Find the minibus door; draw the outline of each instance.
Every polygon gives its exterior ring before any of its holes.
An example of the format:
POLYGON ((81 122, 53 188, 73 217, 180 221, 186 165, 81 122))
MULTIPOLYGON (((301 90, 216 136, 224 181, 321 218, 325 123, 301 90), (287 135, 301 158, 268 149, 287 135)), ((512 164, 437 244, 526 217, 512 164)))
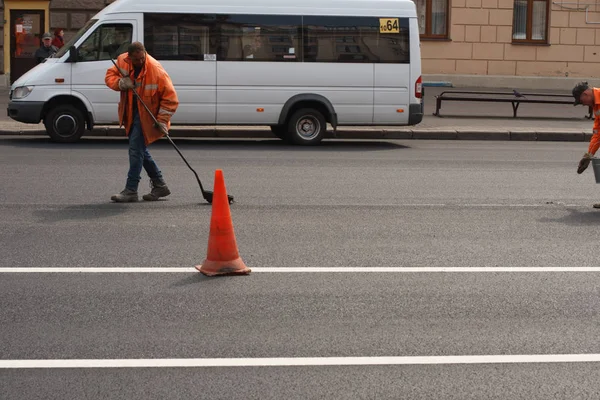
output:
POLYGON ((112 90, 106 86, 105 79, 107 70, 113 66, 111 58, 115 59, 119 55, 126 52, 129 45, 135 38, 134 32, 136 32, 137 20, 119 20, 117 21, 104 21, 99 25, 81 42, 76 51, 76 58, 72 64, 72 93, 88 101, 91 106, 95 124, 107 124, 118 123, 118 112, 119 92, 112 90))

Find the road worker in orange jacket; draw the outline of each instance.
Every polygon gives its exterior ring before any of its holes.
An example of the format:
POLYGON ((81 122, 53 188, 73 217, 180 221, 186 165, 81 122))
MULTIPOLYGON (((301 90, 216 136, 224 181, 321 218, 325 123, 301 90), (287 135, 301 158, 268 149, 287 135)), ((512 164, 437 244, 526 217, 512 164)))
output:
MULTIPOLYGON (((593 88, 589 86, 587 82, 580 82, 573 88, 572 93, 575 100, 574 105, 583 105, 592 107, 594 118, 593 134, 587 151, 583 156, 578 165, 577 173, 580 174, 588 167, 594 155, 600 147, 600 88, 593 88)), ((600 208, 600 203, 594 204, 594 208, 600 208)))
POLYGON ((179 103, 175 89, 169 76, 160 63, 147 53, 143 44, 139 42, 134 42, 129 46, 128 51, 117 58, 116 64, 119 69, 114 66, 107 71, 105 79, 106 85, 116 91, 121 91, 120 101, 118 106, 119 122, 125 129, 129 139, 129 161, 130 165, 125 188, 121 193, 112 196, 111 200, 117 202, 131 202, 138 201, 138 187, 141 177, 142 168, 145 169, 151 181, 151 192, 142 198, 147 201, 155 201, 162 197, 166 197, 171 193, 166 184, 160 170, 148 151, 147 146, 162 137, 169 130, 171 118, 176 111, 179 103), (144 102, 152 112, 159 123, 158 127, 151 116, 133 94, 131 90, 136 90, 144 102))

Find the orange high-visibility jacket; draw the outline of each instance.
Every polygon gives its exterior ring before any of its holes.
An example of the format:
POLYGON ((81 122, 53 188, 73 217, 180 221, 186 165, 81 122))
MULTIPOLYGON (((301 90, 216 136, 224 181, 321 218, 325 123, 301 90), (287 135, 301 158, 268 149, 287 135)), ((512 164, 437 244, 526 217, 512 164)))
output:
MULTIPOLYGON (((134 69, 126 52, 118 57, 116 63, 119 68, 135 82, 137 92, 159 122, 165 123, 168 130, 170 126, 170 119, 177 109, 179 104, 176 92, 169 76, 158 61, 146 53, 145 63, 137 79, 134 79, 134 69)), ((158 140, 164 135, 160 129, 154 125, 154 121, 143 106, 134 95, 131 90, 122 91, 118 108, 120 125, 124 126, 128 136, 133 123, 133 100, 138 101, 137 107, 139 114, 146 145, 158 140)), ((107 86, 116 91, 120 91, 119 86, 119 81, 123 76, 115 66, 107 70, 105 81, 107 86)))
POLYGON ((594 122, 593 131, 593 135, 590 141, 588 152, 589 154, 594 155, 600 147, 600 88, 593 88, 594 98, 593 114, 595 118, 594 122))

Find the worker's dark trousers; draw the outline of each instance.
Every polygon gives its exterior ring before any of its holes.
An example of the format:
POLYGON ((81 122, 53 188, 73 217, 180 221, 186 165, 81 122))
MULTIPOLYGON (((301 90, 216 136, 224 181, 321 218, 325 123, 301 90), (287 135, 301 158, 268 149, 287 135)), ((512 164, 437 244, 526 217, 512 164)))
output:
POLYGON ((162 174, 158 166, 151 156, 146 147, 140 119, 139 114, 136 109, 133 122, 129 136, 129 160, 130 166, 127 178, 126 189, 137 191, 141 176, 142 167, 144 168, 151 180, 163 181, 162 174))

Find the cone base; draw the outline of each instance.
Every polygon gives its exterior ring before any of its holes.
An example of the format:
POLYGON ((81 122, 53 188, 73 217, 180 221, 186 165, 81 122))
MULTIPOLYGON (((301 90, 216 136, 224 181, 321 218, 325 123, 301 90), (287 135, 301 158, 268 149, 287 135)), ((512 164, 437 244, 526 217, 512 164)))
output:
POLYGON ((238 257, 237 259, 230 261, 212 261, 205 259, 202 264, 195 267, 198 271, 207 276, 216 276, 239 275, 246 275, 250 273, 251 269, 246 266, 242 259, 238 257))

